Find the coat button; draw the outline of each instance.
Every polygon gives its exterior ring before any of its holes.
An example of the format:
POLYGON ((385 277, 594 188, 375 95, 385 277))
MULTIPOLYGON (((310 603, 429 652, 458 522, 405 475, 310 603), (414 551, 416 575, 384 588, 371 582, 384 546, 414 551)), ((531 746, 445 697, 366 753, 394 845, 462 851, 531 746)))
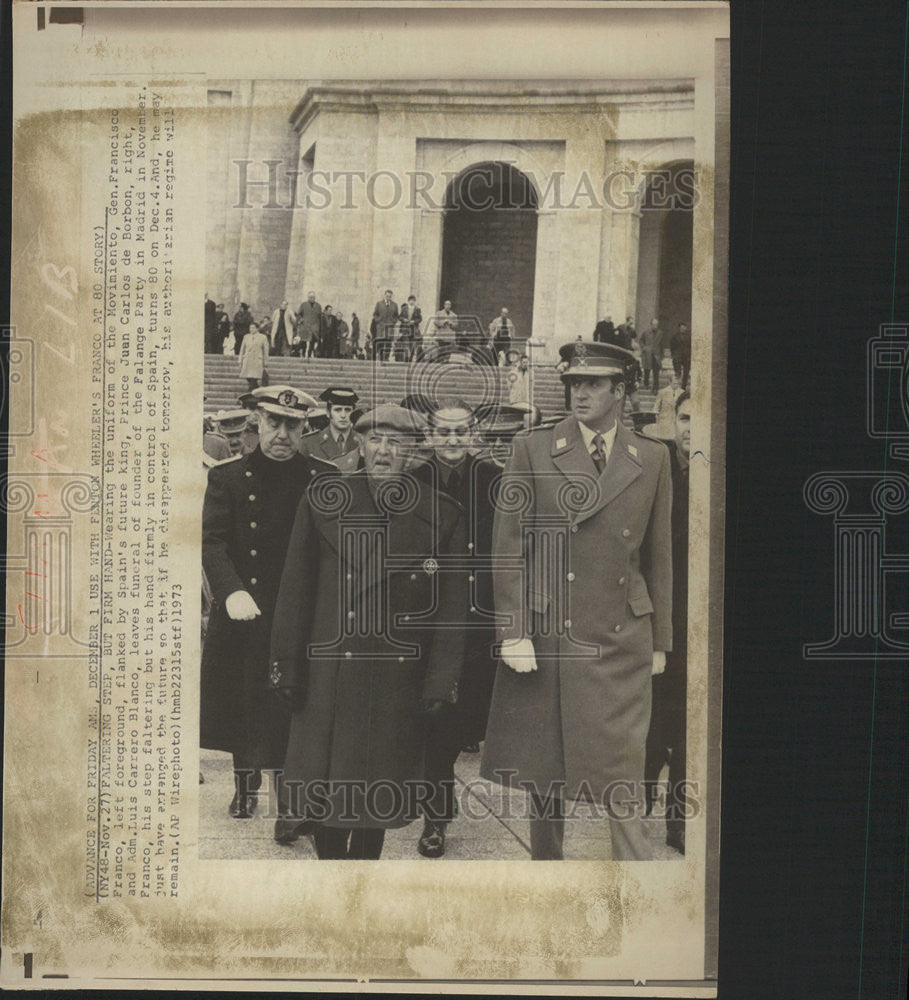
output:
POLYGON ((404 657, 403 656, 399 656, 398 658, 398 662, 401 663, 405 662, 404 661, 404 657))
POLYGON ((405 622, 410 620, 410 616, 409 615, 405 615, 403 618, 403 622, 404 620, 405 622))
POLYGON ((621 586, 625 584, 625 577, 623 576, 624 577, 620 577, 618 581, 618 585, 621 586))
POLYGON ((347 617, 350 619, 354 619, 356 615, 354 611, 349 611, 347 617))
POLYGON ((414 581, 417 579, 417 575, 415 574, 411 574, 410 576, 410 580, 413 581, 414 581))
POLYGON ((467 545, 467 549, 470 550, 471 550, 474 548, 474 544, 471 542, 470 541, 467 545))
POLYGON ((622 532, 622 536, 626 538, 630 536, 630 530, 626 528, 622 532))
POLYGON ((472 583, 475 582, 475 577, 472 575, 471 574, 468 578, 468 582, 472 583))
POLYGON ((351 658, 352 656, 352 652, 350 651, 346 651, 344 655, 345 655, 345 658, 351 658))
POLYGON ((575 575, 573 572, 569 572, 566 577, 566 578, 568 582, 573 582, 575 579, 575 575))
POLYGON ((570 619, 566 619, 564 622, 564 627, 566 628, 570 628, 572 623, 570 619))
POLYGON ((352 580, 352 574, 348 573, 347 575, 346 573, 346 578, 348 581, 352 580))
POLYGON ((245 473, 246 477, 252 477, 252 472, 248 470, 245 473))
POLYGON ((474 614, 476 613, 476 608, 475 606, 471 606, 470 608, 470 612, 474 614))
POLYGON ((614 632, 618 633, 621 632, 622 626, 619 624, 614 627, 614 632))
POLYGON ((251 501, 255 501, 256 498, 254 494, 250 494, 248 498, 250 502, 251 501))
POLYGON ((258 582, 256 577, 252 577, 249 582, 253 585, 257 584, 257 582, 258 582))
POLYGON ((578 530, 578 526, 576 525, 572 525, 570 529, 572 533, 576 533, 578 530))
POLYGON ((257 550, 255 549, 251 549, 249 553, 251 557, 256 557, 257 555, 257 550))
POLYGON ((257 528, 257 522, 253 521, 251 522, 250 523, 250 528, 255 529, 257 528))
POLYGON ((273 666, 277 667, 279 665, 279 661, 273 661, 273 666))

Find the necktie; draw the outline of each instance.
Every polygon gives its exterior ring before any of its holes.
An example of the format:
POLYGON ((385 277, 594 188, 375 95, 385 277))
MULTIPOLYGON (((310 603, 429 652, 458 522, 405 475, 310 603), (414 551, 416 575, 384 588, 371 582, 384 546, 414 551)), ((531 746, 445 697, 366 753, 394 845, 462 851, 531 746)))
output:
POLYGON ((602 473, 606 463, 606 458, 604 446, 604 437, 600 434, 596 434, 593 440, 594 448, 592 454, 593 460, 599 474, 602 473))
POLYGON ((343 453, 344 449, 344 445, 345 439, 343 435, 339 434, 337 438, 337 444, 339 452, 343 453))

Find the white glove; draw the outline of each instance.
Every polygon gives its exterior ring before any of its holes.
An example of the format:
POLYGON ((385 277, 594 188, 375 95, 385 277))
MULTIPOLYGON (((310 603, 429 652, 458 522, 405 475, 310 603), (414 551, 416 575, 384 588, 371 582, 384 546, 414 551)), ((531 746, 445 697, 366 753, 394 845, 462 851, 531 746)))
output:
POLYGON ((538 670, 533 643, 529 638, 522 638, 503 641, 501 655, 503 660, 510 668, 517 672, 529 672, 538 670))
POLYGON ((653 653, 652 668, 652 675, 658 675, 664 673, 666 665, 666 653, 662 651, 656 651, 653 653))
POLYGON ((229 617, 233 620, 242 621, 249 621, 260 615, 261 611, 250 594, 246 591, 234 591, 225 599, 225 608, 229 617))

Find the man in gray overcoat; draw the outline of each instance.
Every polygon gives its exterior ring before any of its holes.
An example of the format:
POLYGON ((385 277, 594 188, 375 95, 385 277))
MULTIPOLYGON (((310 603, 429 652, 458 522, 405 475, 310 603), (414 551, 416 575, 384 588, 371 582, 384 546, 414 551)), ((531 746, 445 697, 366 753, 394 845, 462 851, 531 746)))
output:
POLYGON ((645 859, 651 855, 642 824, 644 751, 651 710, 651 675, 663 671, 672 640, 671 485, 669 453, 662 443, 627 430, 620 419, 635 357, 615 345, 577 342, 563 346, 561 368, 572 413, 558 424, 517 436, 501 483, 493 534, 495 606, 503 647, 494 690, 480 775, 530 792, 532 858, 561 859, 565 800, 594 802, 609 816, 613 860, 645 859))

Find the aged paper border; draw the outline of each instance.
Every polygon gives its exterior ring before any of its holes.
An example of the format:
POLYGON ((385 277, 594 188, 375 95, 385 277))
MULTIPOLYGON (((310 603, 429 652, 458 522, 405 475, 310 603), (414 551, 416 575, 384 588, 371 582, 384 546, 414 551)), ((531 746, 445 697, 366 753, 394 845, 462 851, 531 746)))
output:
MULTIPOLYGON (((73 249, 68 241, 95 218, 91 192, 83 190, 83 163, 71 155, 91 134, 114 97, 127 92, 137 80, 170 76, 169 61, 190 74, 190 45, 177 43, 169 52, 159 40, 142 34, 159 14, 141 3, 123 12, 106 3, 112 32, 89 56, 72 37, 61 48, 58 61, 36 65, 28 42, 26 17, 34 17, 34 5, 19 5, 14 13, 17 36, 16 99, 17 159, 45 169, 47 176, 30 176, 26 190, 18 189, 14 222, 13 322, 22 347, 22 381, 12 384, 11 442, 17 434, 23 445, 10 460, 11 473, 29 471, 19 464, 23 457, 55 445, 54 428, 62 408, 68 425, 67 460, 59 465, 74 471, 87 440, 86 414, 78 399, 59 405, 80 383, 65 362, 72 355, 51 337, 44 308, 47 299, 34 279, 47 262, 75 267, 80 276, 86 271, 86 248, 73 249), (80 67, 81 85, 67 88, 42 85, 44 80, 64 79, 72 66, 80 67), (62 362, 40 350, 56 348, 62 362), (115 34, 118 18, 126 31, 115 34), (107 92, 99 90, 105 76, 107 92)), ((59 651, 54 636, 42 639, 42 649, 30 644, 28 657, 10 659, 7 671, 6 812, 5 819, 4 981, 25 986, 15 960, 26 952, 37 956, 64 955, 72 961, 68 975, 98 974, 88 942, 67 941, 61 925, 79 914, 68 885, 80 846, 74 841, 83 827, 70 819, 80 811, 81 729, 59 724, 70 717, 71 701, 85 691, 69 650, 59 651), (28 927, 22 923, 23 898, 35 896, 28 927), (43 834, 47 828, 56 831, 51 839, 43 834)), ((722 550, 725 324, 722 229, 711 216, 713 187, 695 219, 695 258, 701 267, 693 304, 693 329, 713 329, 713 338, 695 337, 694 365, 706 374, 695 400, 698 423, 711 431, 692 444, 707 460, 692 469, 693 492, 712 501, 692 505, 692 552, 700 539, 710 563, 692 562, 692 576, 709 572, 710 613, 701 617, 706 626, 692 632, 692 651, 710 652, 711 684, 702 706, 710 702, 709 724, 703 727, 701 754, 707 766, 710 826, 699 833, 715 857, 709 869, 708 891, 715 897, 717 875, 720 677, 721 637, 722 550)), ((218 874, 188 871, 183 908, 242 914, 251 927, 273 927, 275 951, 285 956, 278 966, 289 978, 255 984, 257 989, 278 989, 296 985, 315 991, 344 989, 338 978, 319 981, 294 976, 294 951, 288 951, 287 928, 304 923, 320 891, 344 896, 355 909, 373 909, 371 919, 408 920, 408 913, 391 899, 400 889, 406 867, 416 899, 421 893, 448 893, 465 918, 477 919, 476 901, 465 895, 463 881, 469 881, 462 864, 450 863, 443 869, 416 869, 408 862, 394 862, 389 873, 364 880, 362 872, 312 871, 293 873, 300 894, 287 911, 278 894, 262 900, 244 899, 242 907, 223 886, 224 873, 240 875, 248 887, 267 886, 277 879, 288 880, 286 863, 204 862, 197 867, 217 866, 218 874)), ((480 982, 486 992, 590 992, 617 992, 606 980, 648 980, 648 947, 639 941, 626 954, 626 975, 612 976, 613 963, 582 962, 578 977, 569 982, 551 974, 558 966, 527 957, 525 968, 509 985, 483 977, 458 982, 457 967, 446 956, 446 947, 427 948, 423 956, 411 956, 409 969, 422 962, 412 983, 381 971, 403 968, 398 955, 378 959, 363 953, 359 938, 367 928, 359 921, 336 945, 350 948, 343 962, 356 977, 369 976, 357 989, 433 990, 466 991, 480 982)), ((521 862, 485 862, 479 870, 492 897, 484 918, 493 926, 513 915, 515 906, 536 904, 545 912, 555 898, 577 901, 588 893, 593 869, 603 881, 594 900, 613 912, 651 906, 654 900, 637 868, 610 864, 566 863, 544 878, 521 862)), ((111 978, 83 980, 86 985, 140 985, 131 975, 165 977, 143 980, 142 985, 171 984, 188 973, 193 988, 246 987, 235 980, 204 980, 198 959, 186 954, 179 972, 160 932, 168 916, 152 903, 145 914, 122 912, 108 930, 125 937, 126 954, 106 966, 111 978)), ((174 450, 192 456, 201 404, 201 365, 196 346, 179 357, 185 394, 174 403, 186 420, 174 432, 174 450)), ((205 221, 194 217, 180 240, 181 278, 176 290, 177 308, 193 329, 203 278, 195 249, 205 221)), ((211 973, 224 963, 216 951, 241 945, 235 931, 193 928, 189 914, 180 913, 187 922, 184 941, 198 954, 211 954, 211 973)), ((531 44, 528 11, 541 12, 543 21, 556 10, 547 5, 523 5, 522 46, 538 56, 536 77, 566 78, 566 52, 556 68, 544 37, 531 44)), ((198 563, 198 511, 178 511, 177 530, 189 553, 175 563, 175 573, 192 580, 198 563)), ((199 91, 186 76, 168 83, 169 97, 187 118, 201 121, 199 91)), ((265 954, 233 952, 237 974, 271 979, 276 970, 265 954)), ((443 4, 414 4, 414 10, 432 8, 436 31, 470 22, 470 15, 443 4)), ((177 488, 202 496, 190 462, 173 461, 177 488)), ((558 13, 565 29, 606 5, 585 5, 558 13)), ((334 73, 322 71, 318 77, 356 78, 341 57, 334 73)), ((72 550, 77 554, 89 539, 75 518, 72 550)), ((190 837, 194 828, 194 803, 187 797, 182 818, 190 837)), ((188 214, 197 191, 187 180, 180 195, 188 214)), ((710 995, 712 986, 691 984, 675 995, 710 995)), ((9 509, 10 555, 19 526, 18 511, 9 509)), ((706 971, 715 973, 716 961, 708 925, 706 971)), ((185 693, 186 717, 197 714, 196 692, 185 693)), ((489 73, 471 72, 471 54, 466 53, 461 75, 488 78, 489 73)), ((34 986, 77 985, 78 978, 61 981, 35 979, 34 986)), ((244 76, 242 71, 219 72, 213 65, 207 75, 214 77, 244 76)), ((651 983, 640 995, 674 995, 651 983)), ((515 12, 503 4, 498 15, 506 25, 515 12)), ((80 595, 76 593, 73 620, 80 621, 80 595)), ((583 60, 584 50, 575 49, 573 70, 583 60)), ((247 18, 267 16, 261 8, 246 13, 247 18)), ((459 938, 455 932, 443 945, 454 948, 459 938)), ((197 609, 190 598, 186 605, 188 619, 197 609)), ((194 773, 191 751, 186 760, 187 773, 194 773)), ((83 641, 75 626, 68 640, 83 641)), ((700 849, 694 836, 690 842, 693 854, 700 849)), ((230 59, 230 49, 223 48, 218 55, 230 59)), ((699 5, 702 10, 716 11, 716 5, 699 5)), ((715 935, 716 916, 707 919, 715 935)), ((450 78, 459 74, 449 70, 441 75, 450 78)), ((234 51, 244 43, 234 38, 234 51)), ((378 7, 369 16, 382 17, 378 7)), ((15 619, 15 605, 7 613, 15 619)))

